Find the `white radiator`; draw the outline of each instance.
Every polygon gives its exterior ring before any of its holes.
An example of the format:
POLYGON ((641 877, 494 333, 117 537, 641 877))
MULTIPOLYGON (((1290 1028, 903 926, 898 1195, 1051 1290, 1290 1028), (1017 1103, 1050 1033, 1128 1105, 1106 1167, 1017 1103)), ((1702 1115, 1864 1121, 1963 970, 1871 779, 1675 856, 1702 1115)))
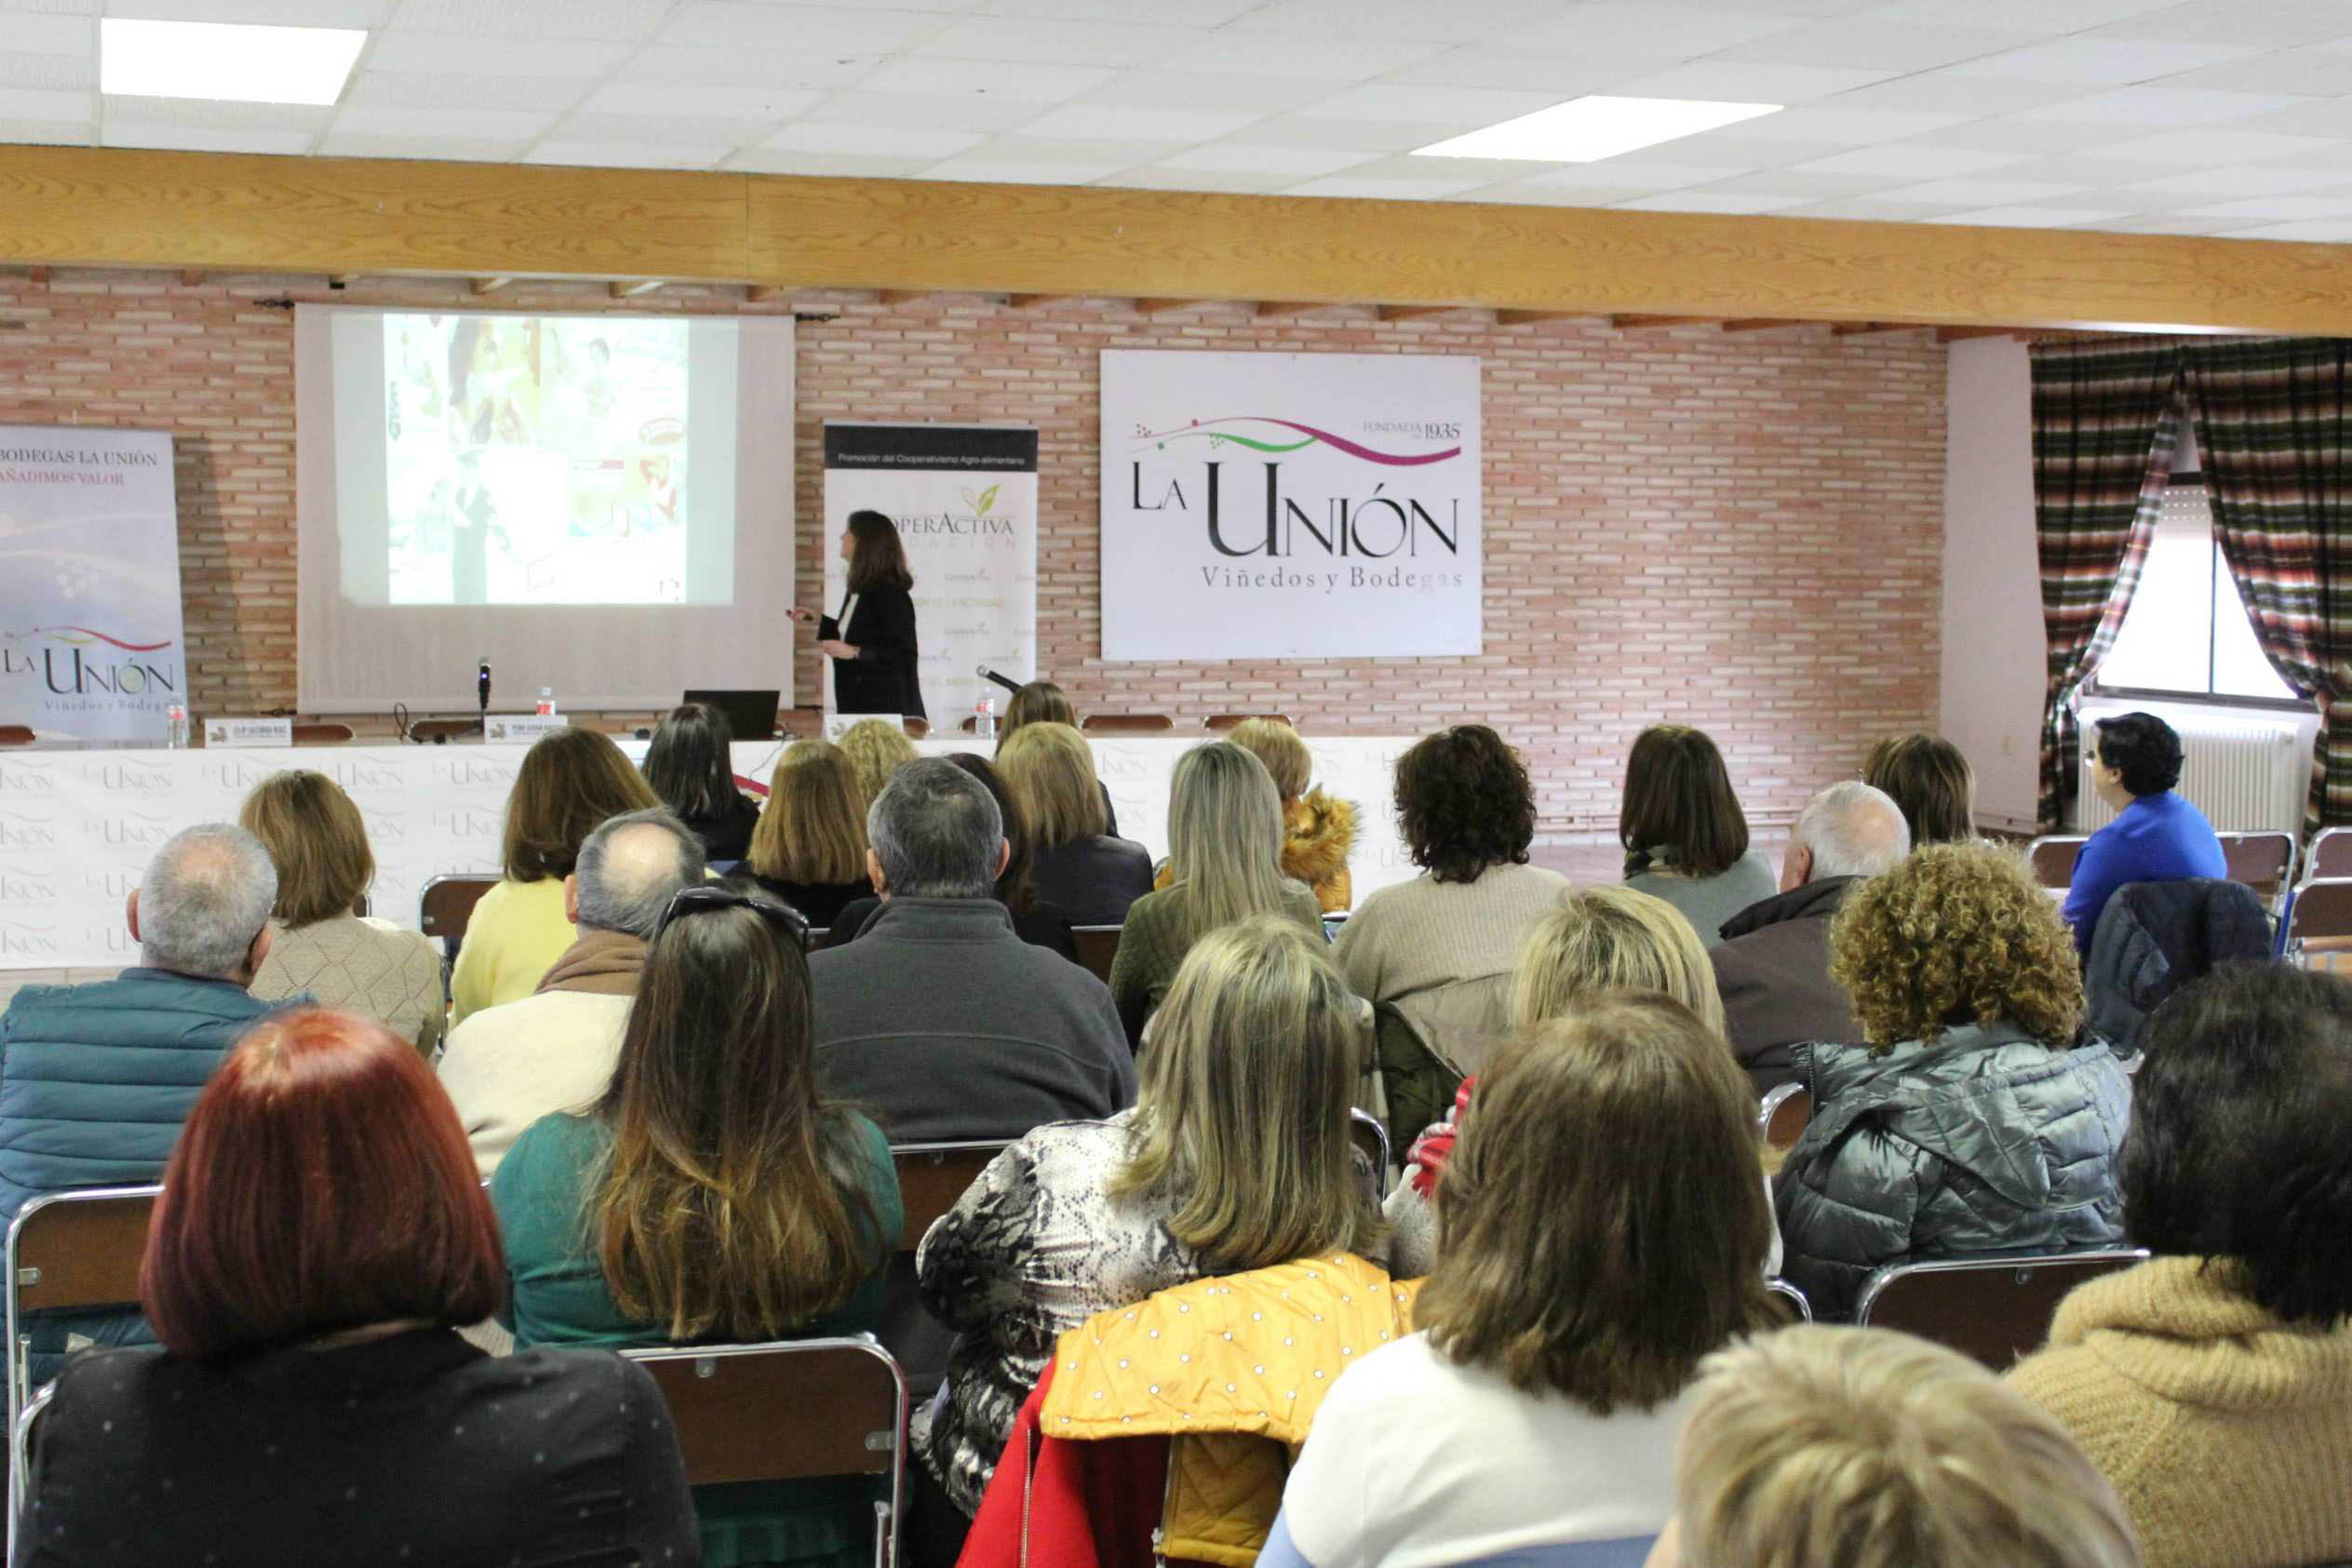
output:
MULTIPOLYGON (((2201 810, 2219 832, 2288 830, 2300 838, 2312 763, 2296 725, 2257 720, 2212 718, 2177 726, 2185 756, 2179 793, 2201 810)), ((2077 832, 2090 833, 2112 821, 2116 813, 2095 792, 2088 763, 2078 760, 2077 832)), ((2088 752, 2093 718, 2086 715, 2081 724, 2088 752)))

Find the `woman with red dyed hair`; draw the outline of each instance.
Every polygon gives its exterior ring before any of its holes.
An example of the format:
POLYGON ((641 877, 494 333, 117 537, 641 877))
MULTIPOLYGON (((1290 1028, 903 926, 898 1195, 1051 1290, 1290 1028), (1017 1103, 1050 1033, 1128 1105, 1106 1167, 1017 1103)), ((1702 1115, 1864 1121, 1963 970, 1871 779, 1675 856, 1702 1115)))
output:
POLYGON ((506 1280, 497 1228, 455 1112, 416 1051, 374 1021, 313 1008, 264 1020, 235 1047, 194 1106, 166 1173, 141 1269, 142 1305, 166 1350, 87 1352, 67 1362, 41 1430, 14 1561, 50 1567, 198 1561, 234 1568, 290 1564, 694 1562, 697 1532, 675 1437, 658 1390, 643 1369, 605 1352, 534 1350, 493 1360, 456 1334, 503 1306, 506 1280))

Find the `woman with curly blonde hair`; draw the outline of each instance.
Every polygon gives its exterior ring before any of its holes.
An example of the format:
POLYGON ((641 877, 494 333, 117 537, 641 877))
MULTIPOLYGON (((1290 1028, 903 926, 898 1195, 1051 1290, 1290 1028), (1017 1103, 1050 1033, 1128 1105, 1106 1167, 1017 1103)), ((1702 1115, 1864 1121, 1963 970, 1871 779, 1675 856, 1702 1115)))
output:
POLYGON ((2012 851, 1980 841, 1929 846, 1852 892, 1832 922, 1831 973, 1848 992, 1869 1044, 1799 1046, 1797 1068, 1813 1099, 1813 1119, 1784 1162, 1775 1192, 1789 1275, 1821 1314, 1845 1316, 1874 1268, 1902 1258, 2115 1243, 2122 1234, 2117 1159, 2130 1117, 2130 1085, 2115 1055, 2099 1040, 2077 1046, 2085 1002, 2072 939, 2057 909, 2012 851))

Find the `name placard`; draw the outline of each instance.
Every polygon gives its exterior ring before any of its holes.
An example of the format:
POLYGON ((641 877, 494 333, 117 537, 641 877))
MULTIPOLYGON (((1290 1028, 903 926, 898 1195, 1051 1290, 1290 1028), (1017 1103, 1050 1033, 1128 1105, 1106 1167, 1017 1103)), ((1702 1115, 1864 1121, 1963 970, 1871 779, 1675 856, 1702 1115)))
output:
POLYGON ((492 714, 485 718, 485 741, 491 744, 531 744, 547 734, 569 727, 569 720, 561 716, 531 714, 500 715, 492 714))
POLYGON ((894 728, 903 729, 903 716, 894 714, 857 713, 851 714, 828 713, 825 717, 825 739, 837 743, 847 730, 858 724, 869 720, 879 720, 894 728))
POLYGON ((284 717, 206 717, 205 722, 205 744, 208 748, 288 747, 291 745, 291 719, 284 717))

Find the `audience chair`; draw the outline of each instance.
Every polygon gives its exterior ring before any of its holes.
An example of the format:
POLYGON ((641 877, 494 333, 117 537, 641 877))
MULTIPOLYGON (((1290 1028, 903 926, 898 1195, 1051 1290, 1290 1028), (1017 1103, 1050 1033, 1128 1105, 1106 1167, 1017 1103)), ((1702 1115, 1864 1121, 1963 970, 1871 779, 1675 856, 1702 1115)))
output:
POLYGON ((1076 926, 1072 930, 1079 963, 1105 984, 1109 984, 1122 928, 1119 926, 1076 926))
POLYGON ((908 1396, 898 1362, 869 1334, 861 1335, 724 1347, 630 1349, 620 1353, 648 1369, 661 1389, 677 1433, 689 1483, 696 1486, 845 1476, 889 1476, 887 1500, 875 1503, 875 1562, 895 1565, 904 1502, 908 1396))
POLYGON ((1286 715, 1279 713, 1227 713, 1211 715, 1203 722, 1203 728, 1211 733, 1225 734, 1252 719, 1262 718, 1291 725, 1292 721, 1286 715))
POLYGON ((1083 732, 1097 734, 1136 734, 1166 732, 1174 729, 1174 719, 1165 714, 1128 713, 1090 713, 1083 717, 1080 727, 1083 732))
POLYGON ((1381 1195, 1385 1199, 1392 1180, 1391 1142, 1386 1128, 1380 1119, 1363 1108, 1351 1107, 1351 1135, 1357 1147, 1371 1159, 1378 1173, 1381 1195))
POLYGON ((955 1332, 934 1316, 922 1302, 914 1257, 931 1225, 950 1210, 1006 1145, 1001 1142, 960 1142, 897 1146, 892 1150, 901 1189, 904 1221, 897 1246, 885 1266, 880 1339, 896 1360, 915 1399, 927 1399, 944 1379, 956 1340, 955 1332))
POLYGON ((410 724, 408 733, 410 739, 420 744, 439 744, 478 737, 483 733, 483 724, 478 717, 458 719, 439 719, 419 720, 410 724))
POLYGON ((1922 1259, 1890 1264, 1878 1268, 1861 1289, 1855 1318, 1856 1324, 1902 1330, 1968 1354, 1998 1373, 2045 1344, 2058 1303, 2073 1289, 2090 1279, 2133 1266, 2150 1256, 2144 1248, 2092 1248, 2050 1253, 1922 1259))
POLYGON ((2294 891, 2281 932, 2280 953, 2292 961, 2312 968, 2318 960, 2332 959, 2336 954, 2316 951, 2324 948, 2339 949, 2347 939, 2352 939, 2352 878, 2327 878, 2304 881, 2294 891))
POLYGON ((339 722, 293 723, 289 728, 292 744, 299 746, 348 744, 355 739, 355 732, 349 725, 339 722))
POLYGON ((2307 880, 2352 878, 2352 827, 2335 826, 2322 829, 2312 840, 2303 873, 2307 880))
POLYGON ((928 718, 918 716, 909 716, 902 718, 902 729, 909 738, 919 740, 926 738, 932 730, 928 718))
POLYGON ((2287 832, 2231 832, 2217 835, 2224 853, 2227 878, 2251 888, 2262 898, 2269 914, 2278 915, 2282 900, 2292 887, 2296 858, 2295 838, 2287 832))
POLYGON ((1773 1149, 1784 1151, 1794 1146, 1808 1123, 1812 1106, 1808 1090, 1799 1083, 1790 1082, 1779 1085, 1766 1094, 1761 1104, 1758 1120, 1760 1134, 1765 1144, 1773 1149))
POLYGON ((2062 892, 2070 888, 2075 865, 2088 837, 2076 835, 2049 835, 2033 839, 2026 850, 2029 865, 2037 883, 2047 890, 2062 892))
POLYGON ((15 1561, 18 1528, 29 1490, 32 1455, 41 1419, 53 1400, 53 1385, 41 1390, 13 1427, 10 1441, 6 1506, 6 1561, 15 1561))
POLYGON ((35 739, 34 731, 28 726, 15 724, 0 725, 0 746, 15 747, 32 745, 35 739))
POLYGON ((136 1307, 140 1300, 139 1276, 151 1213, 160 1186, 93 1187, 48 1194, 29 1199, 9 1226, 6 1246, 8 1421, 12 1431, 31 1401, 28 1315, 38 1312, 136 1307))
POLYGON ((1767 1292, 1787 1301, 1794 1314, 1794 1321, 1808 1324, 1813 1319, 1808 1301, 1799 1288, 1783 1279, 1772 1278, 1766 1281, 1767 1292))
POLYGON ((432 878, 424 885, 420 895, 420 929, 426 936, 442 942, 445 967, 453 962, 477 904, 501 879, 494 876, 476 875, 448 875, 432 878))
POLYGON ((953 1207, 982 1172, 1009 1145, 1002 1141, 970 1141, 898 1145, 891 1148, 901 1191, 904 1220, 898 1246, 900 1252, 912 1254, 934 1222, 953 1207))

